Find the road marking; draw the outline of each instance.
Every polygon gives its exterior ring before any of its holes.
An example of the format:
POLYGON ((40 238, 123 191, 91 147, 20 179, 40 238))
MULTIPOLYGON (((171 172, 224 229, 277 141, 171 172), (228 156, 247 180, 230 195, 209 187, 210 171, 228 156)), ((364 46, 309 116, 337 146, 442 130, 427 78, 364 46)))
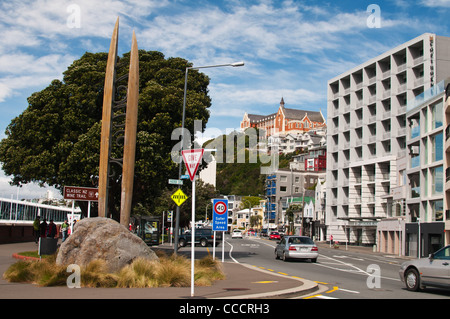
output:
POLYGON ((232 252, 234 247, 227 241, 226 242, 227 244, 231 246, 229 253, 230 258, 235 262, 235 263, 240 264, 233 256, 232 258, 232 252))
POLYGON ((280 274, 284 275, 289 276, 288 274, 281 272, 277 272, 280 274))
POLYGON ((324 293, 331 293, 340 289, 336 286, 334 286, 333 289, 330 290, 324 293))
POLYGON ((341 291, 349 293, 359 294, 361 292, 351 290, 343 289, 344 288, 339 288, 339 291, 341 291))
POLYGON ((260 281, 258 282, 252 282, 255 283, 265 284, 272 283, 278 283, 278 281, 260 281))
POLYGON ((320 295, 315 296, 316 298, 321 299, 338 299, 338 298, 326 296, 320 295))
POLYGON ((307 296, 309 297, 305 297, 302 299, 309 299, 316 298, 323 295, 319 294, 316 294, 318 295, 307 296))

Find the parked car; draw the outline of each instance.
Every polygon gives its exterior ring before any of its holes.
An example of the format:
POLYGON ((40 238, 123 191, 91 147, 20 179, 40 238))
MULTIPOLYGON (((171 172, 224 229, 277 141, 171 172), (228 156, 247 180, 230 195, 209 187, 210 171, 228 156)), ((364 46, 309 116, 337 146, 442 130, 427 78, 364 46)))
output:
MULTIPOLYGON (((199 244, 203 247, 210 245, 212 246, 214 242, 214 231, 210 228, 195 228, 195 244, 199 244)), ((179 236, 179 243, 180 247, 184 247, 191 244, 192 235, 191 234, 191 230, 186 230, 183 234, 179 236)), ((222 242, 222 231, 218 231, 216 234, 216 246, 222 242)))
POLYGON ((269 236, 270 241, 271 240, 273 239, 277 240, 280 240, 281 238, 280 234, 278 232, 272 231, 269 236))
POLYGON ((231 236, 233 238, 241 238, 241 239, 243 238, 242 233, 242 231, 238 229, 234 229, 231 236))
POLYGON ((403 263, 400 268, 399 273, 400 278, 405 284, 407 289, 411 291, 417 291, 423 289, 427 286, 440 287, 450 289, 450 245, 442 248, 432 254, 427 258, 414 259, 403 263))
POLYGON ((313 240, 306 236, 285 236, 279 242, 275 249, 275 255, 276 259, 282 258, 285 262, 289 259, 310 259, 313 263, 317 262, 318 254, 318 249, 313 240))

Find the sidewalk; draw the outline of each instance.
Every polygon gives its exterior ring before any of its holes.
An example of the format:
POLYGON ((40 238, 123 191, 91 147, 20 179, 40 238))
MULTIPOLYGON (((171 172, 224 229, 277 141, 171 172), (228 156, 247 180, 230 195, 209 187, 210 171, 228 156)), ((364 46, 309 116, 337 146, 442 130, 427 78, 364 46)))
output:
MULTIPOLYGON (((263 298, 272 299, 306 295, 318 289, 318 285, 314 282, 274 273, 246 265, 232 262, 224 262, 222 266, 227 279, 218 281, 209 287, 194 287, 194 299, 252 299, 263 298)), ((110 299, 191 299, 191 287, 176 288, 172 287, 168 288, 80 288, 80 289, 64 287, 40 287, 31 284, 17 283, 10 283, 0 278, 0 299, 110 299)), ((36 250, 37 246, 34 242, 28 243, 6 244, 0 246, 0 274, 4 273, 9 266, 17 261, 12 255, 20 252, 36 250)))

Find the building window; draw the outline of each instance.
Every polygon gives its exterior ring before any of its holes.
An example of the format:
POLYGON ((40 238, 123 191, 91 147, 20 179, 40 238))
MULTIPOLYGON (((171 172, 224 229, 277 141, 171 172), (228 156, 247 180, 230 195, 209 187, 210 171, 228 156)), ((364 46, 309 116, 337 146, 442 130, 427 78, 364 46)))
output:
POLYGON ((287 187, 285 186, 280 186, 280 192, 286 192, 287 191, 287 187))
POLYGON ((443 159, 443 133, 441 132, 431 137, 432 145, 432 161, 434 162, 439 161, 443 159))
POLYGON ((286 182, 287 180, 287 176, 280 176, 280 182, 286 182))
POLYGON ((419 119, 414 118, 410 120, 411 133, 410 138, 413 139, 419 136, 420 136, 420 124, 419 119))
POLYGON ((440 166, 431 169, 432 177, 432 193, 433 195, 438 194, 442 194, 443 192, 443 168, 444 167, 440 166))
POLYGON ((432 120, 432 129, 435 129, 439 127, 443 126, 443 104, 442 100, 438 102, 432 105, 431 104, 432 120))
POLYGON ((443 200, 436 200, 438 201, 433 201, 431 202, 432 210, 432 221, 443 221, 443 200))

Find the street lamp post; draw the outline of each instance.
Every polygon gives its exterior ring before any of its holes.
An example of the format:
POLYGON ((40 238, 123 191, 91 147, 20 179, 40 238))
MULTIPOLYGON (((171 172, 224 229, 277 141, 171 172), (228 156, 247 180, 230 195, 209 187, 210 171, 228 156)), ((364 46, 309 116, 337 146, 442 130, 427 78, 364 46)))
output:
MULTIPOLYGON (((185 122, 186 100, 187 90, 188 70, 195 70, 207 68, 223 67, 227 66, 236 67, 244 66, 244 62, 235 62, 233 63, 216 65, 202 66, 196 67, 192 66, 190 67, 186 67, 185 74, 184 92, 183 101, 182 124, 181 148, 182 152, 184 148, 184 130, 185 122)), ((179 228, 180 210, 180 206, 177 206, 176 211, 175 235, 174 242, 174 254, 177 255, 178 250, 179 228)), ((180 159, 179 166, 179 172, 178 179, 180 179, 182 174, 182 162, 180 159)), ((181 188, 180 184, 177 188, 181 188)))

